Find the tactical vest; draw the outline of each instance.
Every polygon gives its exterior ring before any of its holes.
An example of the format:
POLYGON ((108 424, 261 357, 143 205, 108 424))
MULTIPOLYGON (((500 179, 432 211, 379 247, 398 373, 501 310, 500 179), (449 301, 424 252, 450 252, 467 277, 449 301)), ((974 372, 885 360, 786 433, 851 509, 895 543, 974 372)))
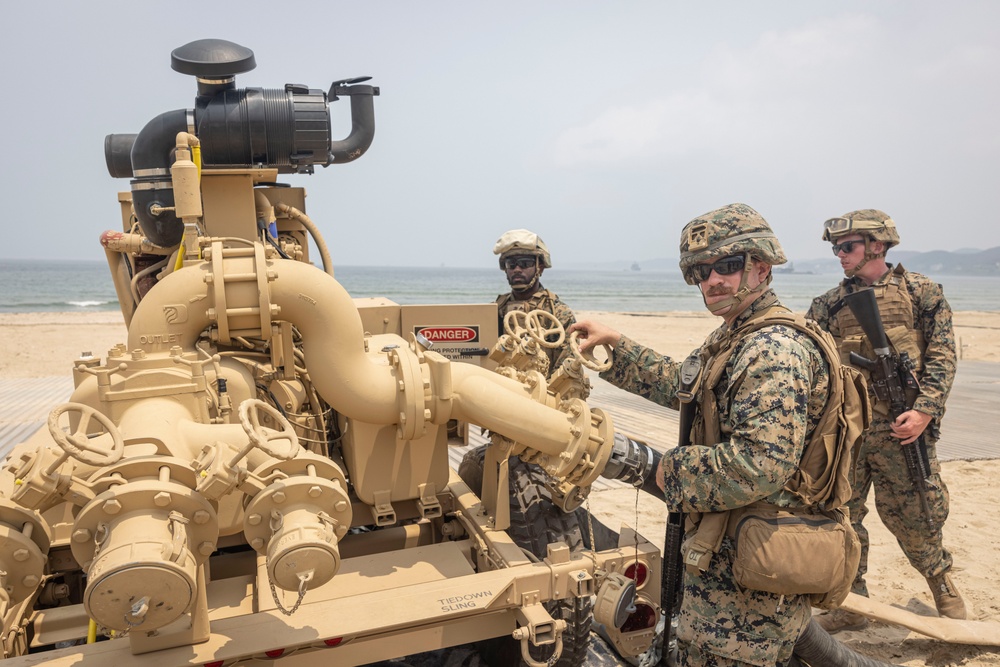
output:
MULTIPOLYGON (((498 309, 498 334, 504 335, 504 319, 506 314, 513 311, 519 311, 528 312, 539 309, 555 315, 555 303, 550 292, 543 288, 527 300, 519 301, 515 300, 512 293, 508 293, 498 296, 496 301, 498 309)), ((544 348, 543 350, 549 362, 549 367, 546 375, 550 376, 556 369, 555 363, 560 353, 560 348, 544 348)), ((554 335, 548 335, 547 340, 555 340, 554 335)))
MULTIPOLYGON (((914 327, 913 305, 902 265, 896 264, 885 281, 871 286, 874 293, 887 338, 896 353, 906 352, 917 375, 922 371, 926 344, 922 330, 914 327)), ((846 307, 844 300, 847 291, 843 283, 840 287, 839 298, 832 308, 830 313, 832 328, 839 330, 840 334, 836 339, 841 355, 841 364, 849 364, 850 353, 855 352, 869 359, 875 359, 874 351, 863 330, 850 308, 846 307)), ((873 409, 880 414, 888 414, 889 406, 877 401, 873 409)), ((911 391, 907 397, 907 404, 911 406, 916 396, 916 391, 911 391)), ((869 371, 862 369, 865 380, 869 379, 869 371)))
MULTIPOLYGON (((722 428, 715 391, 736 348, 745 337, 761 328, 780 325, 799 330, 815 342, 829 368, 828 401, 805 447, 796 472, 786 483, 784 489, 799 496, 806 508, 782 508, 791 513, 811 513, 813 507, 828 512, 846 505, 852 494, 853 468, 862 433, 870 422, 871 411, 864 379, 856 369, 839 361, 839 354, 834 338, 815 323, 779 305, 763 312, 717 340, 711 341, 703 348, 703 369, 699 385, 695 390, 699 396, 699 409, 692 426, 692 442, 707 444, 723 441, 722 428)), ((706 569, 712 554, 717 553, 729 526, 730 511, 688 515, 685 564, 700 571, 706 569)), ((758 508, 765 503, 754 503, 758 508)))
POLYGON ((501 323, 505 314, 516 310, 528 312, 532 310, 541 309, 554 314, 555 307, 553 299, 548 291, 543 289, 528 299, 523 301, 516 301, 511 293, 507 293, 498 297, 496 301, 498 308, 498 312, 501 323), (541 296, 537 303, 534 302, 536 296, 541 296))

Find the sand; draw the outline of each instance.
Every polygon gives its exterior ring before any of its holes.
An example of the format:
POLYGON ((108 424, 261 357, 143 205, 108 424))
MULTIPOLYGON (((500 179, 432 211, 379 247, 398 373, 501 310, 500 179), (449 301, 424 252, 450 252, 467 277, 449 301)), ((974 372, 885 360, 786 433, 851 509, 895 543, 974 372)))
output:
MULTIPOLYGON (((995 524, 1000 514, 1000 495, 994 490, 1000 477, 1000 460, 944 462, 942 473, 951 493, 951 515, 945 527, 945 543, 955 557, 954 577, 974 618, 1000 623, 1000 587, 996 580, 1000 572, 1000 532, 995 524)), ((16 378, 69 375, 73 359, 85 351, 103 357, 113 345, 125 341, 126 329, 119 313, 56 313, 0 314, 0 378, 16 378)), ((874 623, 865 631, 837 635, 858 652, 884 661, 904 665, 1000 665, 1000 650, 995 648, 953 645, 923 637, 896 626, 874 623)), ((868 580, 873 599, 926 615, 933 615, 933 601, 921 577, 910 567, 891 536, 872 511, 865 523, 873 537, 868 580)), ((648 313, 578 312, 578 319, 598 319, 663 353, 682 357, 698 345, 720 320, 702 312, 648 313)), ((591 494, 590 510, 614 528, 624 523, 634 525, 653 542, 661 546, 665 518, 662 505, 651 498, 631 490, 607 490, 591 494)), ((955 314, 955 328, 963 359, 1000 363, 1000 312, 960 312, 955 314)), ((1000 367, 997 363, 996 381, 1000 382, 1000 367)))

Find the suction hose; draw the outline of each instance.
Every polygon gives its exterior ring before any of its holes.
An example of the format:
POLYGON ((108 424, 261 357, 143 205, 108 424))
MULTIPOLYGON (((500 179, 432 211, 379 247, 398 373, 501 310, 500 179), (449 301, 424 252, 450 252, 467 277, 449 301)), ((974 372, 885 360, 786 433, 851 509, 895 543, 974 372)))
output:
POLYGON ((791 666, 807 665, 811 667, 883 667, 893 664, 879 661, 856 653, 846 646, 835 639, 813 620, 809 621, 796 643, 791 666))

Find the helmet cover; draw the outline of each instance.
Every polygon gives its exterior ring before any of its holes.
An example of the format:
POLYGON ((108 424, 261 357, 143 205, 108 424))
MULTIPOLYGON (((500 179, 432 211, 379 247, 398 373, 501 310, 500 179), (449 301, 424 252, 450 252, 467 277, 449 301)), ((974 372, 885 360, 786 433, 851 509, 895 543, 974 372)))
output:
POLYGON ((772 266, 785 263, 787 259, 776 236, 762 216, 746 204, 735 203, 699 216, 687 224, 682 231, 680 245, 680 267, 688 284, 696 284, 692 277, 688 277, 688 269, 695 264, 713 261, 730 255, 747 254, 772 266))
POLYGON ((509 256, 529 255, 541 258, 541 267, 546 268, 551 268, 551 258, 548 248, 538 235, 526 229, 515 229, 504 232, 494 245, 493 253, 499 256, 499 262, 502 270, 504 260, 509 256))
POLYGON ((887 249, 899 244, 900 240, 894 221, 884 212, 874 209, 862 209, 847 213, 842 216, 828 220, 824 224, 823 240, 833 242, 842 237, 851 234, 860 234, 873 240, 883 242, 887 249))

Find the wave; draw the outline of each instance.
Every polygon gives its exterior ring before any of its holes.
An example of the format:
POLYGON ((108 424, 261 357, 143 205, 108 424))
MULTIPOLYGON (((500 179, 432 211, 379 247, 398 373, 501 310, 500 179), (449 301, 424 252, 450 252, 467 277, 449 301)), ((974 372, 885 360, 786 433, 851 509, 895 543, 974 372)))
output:
POLYGON ((63 303, 77 307, 83 308, 101 306, 111 303, 110 301, 87 300, 83 301, 68 301, 63 303))
POLYGON ((12 302, 0 303, 0 313, 40 312, 101 311, 112 311, 118 308, 118 300, 98 300, 90 299, 68 300, 63 299, 55 300, 16 300, 12 302))

